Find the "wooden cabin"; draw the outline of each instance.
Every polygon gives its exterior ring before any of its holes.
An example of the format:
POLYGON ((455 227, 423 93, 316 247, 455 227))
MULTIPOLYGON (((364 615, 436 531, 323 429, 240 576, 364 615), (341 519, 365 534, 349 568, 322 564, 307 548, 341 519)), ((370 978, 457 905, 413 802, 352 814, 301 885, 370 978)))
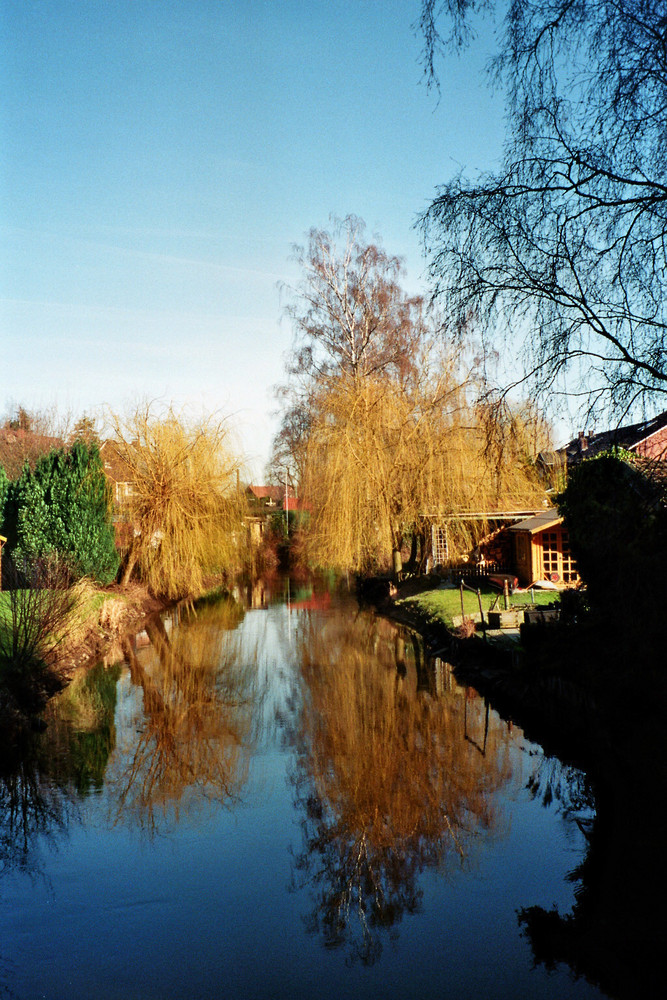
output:
POLYGON ((575 562, 570 549, 568 531, 557 511, 551 509, 520 521, 508 527, 513 539, 513 559, 519 583, 525 587, 542 580, 564 587, 575 586, 580 580, 575 562))

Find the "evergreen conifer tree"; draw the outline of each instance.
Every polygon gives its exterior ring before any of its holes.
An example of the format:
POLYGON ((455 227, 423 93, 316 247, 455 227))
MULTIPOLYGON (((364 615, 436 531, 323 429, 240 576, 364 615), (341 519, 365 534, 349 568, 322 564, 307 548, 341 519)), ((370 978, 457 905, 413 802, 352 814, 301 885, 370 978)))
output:
POLYGON ((27 465, 18 480, 11 485, 5 518, 10 549, 31 560, 56 553, 67 561, 75 576, 90 576, 103 584, 111 582, 117 571, 119 562, 114 542, 109 488, 104 473, 98 446, 78 439, 70 449, 55 449, 39 460, 33 472, 27 465))

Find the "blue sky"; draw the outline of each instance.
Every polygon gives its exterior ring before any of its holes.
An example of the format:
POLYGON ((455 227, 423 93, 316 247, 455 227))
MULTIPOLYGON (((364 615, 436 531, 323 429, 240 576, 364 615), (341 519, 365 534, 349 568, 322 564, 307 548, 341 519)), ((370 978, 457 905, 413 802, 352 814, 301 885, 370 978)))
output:
POLYGON ((12 403, 79 413, 107 405, 122 411, 140 399, 154 398, 199 410, 231 413, 255 478, 259 479, 276 423, 272 387, 280 378, 292 331, 283 316, 279 285, 299 279, 289 253, 311 226, 326 226, 330 215, 360 215, 389 251, 405 257, 409 291, 426 290, 424 261, 414 223, 440 184, 463 167, 471 173, 494 166, 502 153, 502 103, 488 92, 483 68, 491 46, 490 35, 461 59, 453 57, 442 66, 440 101, 421 83, 420 42, 411 27, 419 15, 419 0, 69 0, 0 0, 0 81, 3 96, 0 123, 0 340, 4 362, 0 411, 12 403))

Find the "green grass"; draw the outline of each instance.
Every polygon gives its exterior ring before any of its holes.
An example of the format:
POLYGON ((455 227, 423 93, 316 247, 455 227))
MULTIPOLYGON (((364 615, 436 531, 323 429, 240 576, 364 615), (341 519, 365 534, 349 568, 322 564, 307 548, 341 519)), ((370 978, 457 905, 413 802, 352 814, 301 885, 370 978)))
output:
POLYGON ((0 648, 4 648, 5 642, 5 632, 9 629, 10 607, 10 595, 8 591, 0 591, 0 648))
MULTIPOLYGON (((81 592, 75 600, 67 621, 63 622, 63 626, 65 634, 74 634, 85 629, 89 625, 98 621, 101 607, 108 595, 103 591, 91 588, 81 592)), ((9 591, 0 591, 0 650, 11 649, 12 643, 11 631, 12 627, 11 595, 9 591)), ((63 637, 59 634, 54 641, 58 641, 63 637)))
MULTIPOLYGON (((461 604, 460 589, 436 589, 398 600, 397 604, 417 611, 431 621, 443 624, 448 627, 452 628, 454 616, 461 616, 461 604)), ((515 607, 548 605, 558 600, 558 593, 553 591, 544 591, 534 590, 532 600, 530 591, 510 595, 510 606, 515 607)), ((496 600, 495 608, 501 611, 504 607, 503 597, 497 590, 485 589, 481 593, 482 607, 485 615, 496 600)), ((469 616, 480 612, 477 594, 464 589, 464 613, 469 616)))

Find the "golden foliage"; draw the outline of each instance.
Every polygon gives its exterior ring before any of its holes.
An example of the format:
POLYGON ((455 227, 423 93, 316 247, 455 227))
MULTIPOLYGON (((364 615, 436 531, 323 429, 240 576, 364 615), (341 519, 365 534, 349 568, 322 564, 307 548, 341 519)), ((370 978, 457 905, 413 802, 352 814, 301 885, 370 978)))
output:
POLYGON ((286 407, 274 447, 273 466, 284 475, 299 477, 299 490, 312 511, 308 550, 311 560, 322 566, 366 572, 385 567, 391 552, 394 572, 400 572, 400 551, 404 540, 413 539, 414 565, 419 541, 424 561, 427 520, 452 514, 542 506, 545 493, 533 464, 543 423, 527 410, 519 417, 503 404, 474 403, 488 393, 483 363, 471 333, 464 341, 446 335, 440 315, 418 298, 409 298, 401 288, 402 264, 378 245, 365 243, 363 222, 351 216, 333 221, 332 231, 312 229, 306 247, 296 250, 303 277, 299 287, 292 289, 289 310, 296 338, 287 366, 291 382, 280 390, 286 407))
POLYGON ((189 421, 170 407, 163 414, 156 414, 150 404, 138 408, 129 418, 111 417, 118 453, 127 467, 131 493, 127 500, 127 513, 135 533, 124 576, 126 582, 136 564, 143 580, 154 593, 173 598, 201 592, 205 573, 234 569, 239 564, 244 533, 241 529, 246 506, 236 483, 240 462, 230 444, 230 434, 226 421, 211 417, 189 421))
POLYGON ((312 511, 309 553, 315 563, 364 572, 386 562, 390 551, 400 549, 402 541, 429 518, 455 513, 539 507, 545 498, 544 486, 534 468, 523 436, 514 435, 508 430, 489 448, 489 430, 481 412, 466 403, 466 386, 455 377, 454 369, 444 366, 436 377, 416 378, 408 385, 382 378, 349 379, 341 377, 336 384, 321 391, 308 442, 303 494, 312 511))
POLYGON ((209 799, 226 805, 236 800, 246 781, 255 735, 256 717, 263 699, 257 675, 255 648, 244 646, 239 631, 234 631, 243 610, 232 601, 223 601, 189 613, 188 620, 168 632, 159 618, 146 624, 151 646, 135 652, 127 641, 124 650, 133 684, 142 689, 141 712, 129 743, 118 746, 110 764, 106 780, 113 792, 116 822, 128 814, 148 830, 156 829, 161 817, 177 817, 181 808, 187 809, 209 799))
POLYGON ((504 828, 494 802, 494 792, 512 779, 511 744, 505 725, 454 683, 421 691, 427 672, 419 651, 410 649, 405 637, 386 621, 361 618, 350 624, 321 620, 300 631, 304 707, 298 744, 301 750, 294 782, 302 810, 303 851, 295 860, 295 880, 313 885, 316 909, 309 923, 321 930, 329 946, 350 942, 353 953, 366 962, 374 961, 382 947, 377 928, 390 927, 419 904, 418 874, 427 866, 437 866, 441 874, 472 863, 480 834, 490 837, 504 828))
POLYGON ((351 832, 363 830, 375 849, 424 837, 434 841, 443 841, 460 855, 477 826, 488 829, 495 821, 489 793, 509 779, 506 733, 498 720, 489 729, 485 755, 480 755, 464 737, 464 714, 471 715, 467 723, 481 733, 485 730, 479 702, 466 708, 463 689, 434 700, 417 690, 416 678, 402 665, 411 660, 402 638, 393 627, 379 618, 371 631, 362 619, 358 627, 314 630, 304 638, 302 675, 308 691, 304 725, 307 729, 308 767, 319 797, 345 822, 351 832))

